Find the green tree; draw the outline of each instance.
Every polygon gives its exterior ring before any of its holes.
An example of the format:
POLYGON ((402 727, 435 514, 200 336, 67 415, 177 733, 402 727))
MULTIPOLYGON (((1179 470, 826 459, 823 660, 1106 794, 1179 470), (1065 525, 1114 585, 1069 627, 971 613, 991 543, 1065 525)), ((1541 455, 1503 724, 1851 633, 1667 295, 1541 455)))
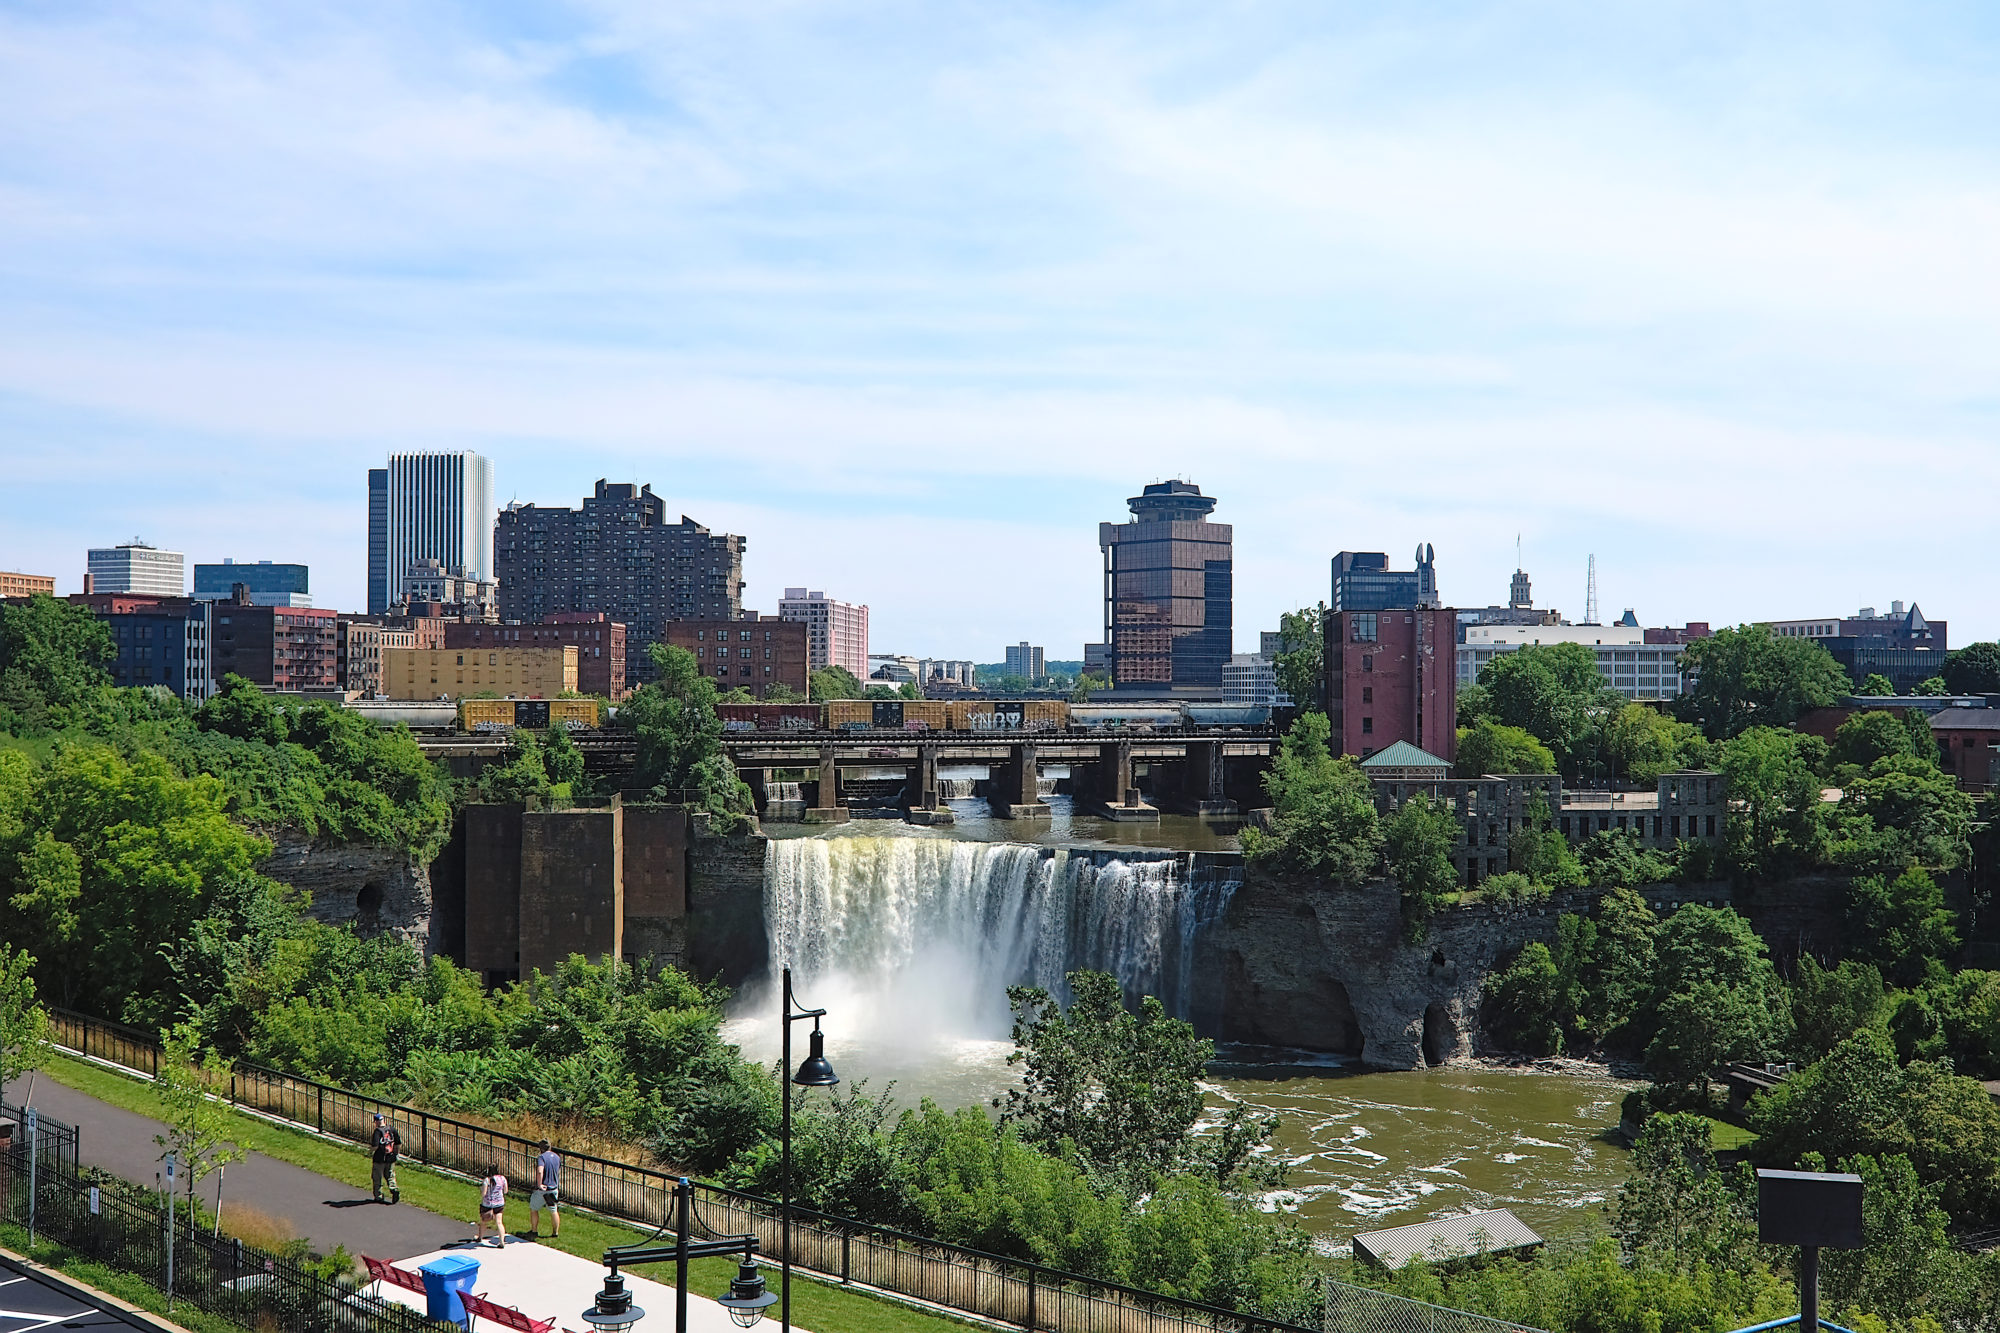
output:
POLYGON ((1736 811, 1728 822, 1732 856, 1738 864, 1755 873, 1771 870, 1785 856, 1801 852, 1810 841, 1812 822, 1821 794, 1821 774, 1828 748, 1819 738, 1773 727, 1755 727, 1735 733, 1722 747, 1721 764, 1736 811))
POLYGON ((1850 692, 1850 682, 1840 666, 1822 644, 1812 639, 1773 636, 1765 626, 1747 625, 1719 630, 1712 637, 1689 644, 1683 658, 1683 676, 1689 681, 1678 705, 1683 720, 1697 724, 1711 740, 1727 739, 1755 727, 1786 727, 1812 708, 1829 706, 1850 692))
POLYGON ((1111 688, 1111 683, 1108 676, 1085 674, 1079 675, 1069 696, 1069 703, 1088 703, 1093 693, 1111 688))
POLYGON ((862 698, 872 700, 893 700, 901 697, 896 688, 886 684, 877 683, 866 686, 862 698))
POLYGON ((1868 697, 1893 697, 1898 693, 1892 681, 1887 677, 1879 673, 1868 673, 1855 693, 1868 697))
POLYGON ((1661 774, 1702 767, 1711 762, 1710 749, 1698 729, 1645 705, 1634 703, 1625 705, 1610 715, 1605 727, 1604 744, 1614 772, 1635 783, 1654 783, 1661 774))
POLYGON ((1582 845, 1577 856, 1590 885, 1599 888, 1615 886, 1639 887, 1667 882, 1675 878, 1677 867, 1672 858, 1642 847, 1639 835, 1635 830, 1613 830, 1596 831, 1582 845))
POLYGON ((1645 1049, 1646 1066, 1661 1086, 1684 1096, 1699 1095, 1722 1064, 1732 1061, 1769 1058, 1786 1046, 1788 1009, 1783 988, 1761 940, 1745 919, 1729 908, 1713 909, 1691 904, 1681 907, 1660 926, 1655 939, 1657 959, 1652 1002, 1652 1036, 1645 1049))
POLYGON ((21 604, 0 603, 0 721, 8 713, 31 728, 67 720, 69 714, 111 681, 105 668, 116 656, 110 631, 90 610, 37 593, 21 604), (50 709, 60 716, 51 719, 50 709))
POLYGON ((52 1052, 48 1014, 38 998, 32 975, 36 962, 32 956, 0 944, 0 1090, 22 1075, 41 1067, 52 1052))
POLYGON ((1530 645, 1492 659, 1480 669, 1479 680, 1497 722, 1528 731, 1550 749, 1561 772, 1578 777, 1595 755, 1602 721, 1622 702, 1604 681, 1592 650, 1581 644, 1564 643, 1549 645, 1530 645))
POLYGON ((1302 713, 1289 730, 1263 781, 1273 801, 1272 831, 1247 828, 1240 834, 1245 854, 1251 859, 1284 870, 1320 876, 1336 883, 1357 883, 1376 870, 1384 835, 1374 807, 1369 781, 1352 758, 1334 758, 1329 750, 1330 724, 1324 714, 1302 713))
POLYGON ((1620 1044, 1650 998, 1656 968, 1658 919, 1642 898, 1628 886, 1611 887, 1598 901, 1592 918, 1565 917, 1560 925, 1575 921, 1563 934, 1565 971, 1573 977, 1573 995, 1568 1004, 1577 1033, 1593 1046, 1620 1044))
MULTIPOLYGON (((1945 1212, 1939 1204, 1939 1190, 1923 1183, 1908 1156, 1894 1154, 1879 1158, 1861 1154, 1841 1160, 1838 1169, 1861 1176, 1864 1248, 1857 1250, 1825 1250, 1822 1255, 1821 1286, 1823 1306, 1856 1325, 1864 1314, 1889 1315, 1908 1321, 1927 1316, 1948 1326, 1957 1322, 1950 1313, 1964 1279, 1945 1212)), ((1807 1169, 1824 1169, 1824 1163, 1814 1160, 1807 1169)))
POLYGON ((1545 805, 1534 803, 1529 807, 1521 826, 1510 840, 1509 851, 1510 870, 1524 874, 1536 885, 1549 889, 1582 887, 1587 881, 1587 876, 1567 837, 1554 828, 1552 816, 1545 805))
POLYGON ((286 711, 248 679, 233 673, 227 673, 216 692, 197 709, 196 720, 201 729, 275 747, 290 739, 289 717, 286 711))
POLYGON ((774 682, 765 686, 762 702, 774 704, 806 703, 806 697, 782 682, 774 682))
POLYGON ((1933 676, 1920 681, 1912 691, 1912 695, 1924 697, 1941 697, 1950 693, 1947 683, 1941 676, 1933 676))
POLYGON ((1397 881, 1406 933, 1413 939, 1422 939, 1431 915, 1454 900, 1461 881, 1450 854, 1456 848, 1460 825, 1450 807, 1420 795, 1407 798, 1393 814, 1382 822, 1384 854, 1389 871, 1397 881))
POLYGON ((862 698, 864 693, 861 682, 844 668, 834 665, 812 671, 809 680, 810 702, 822 703, 840 700, 862 698))
POLYGON ((1984 641, 1970 644, 1947 655, 1940 674, 1950 693, 1960 695, 2000 693, 2000 643, 1984 641))
POLYGON ((1822 968, 1810 954, 1801 955, 1797 974, 1789 989, 1796 1050, 1809 1059, 1821 1059, 1854 1033, 1882 1021, 1886 993, 1880 971, 1868 964, 1850 958, 1831 969, 1822 968))
POLYGON ((1549 946, 1533 940, 1523 946, 1512 963, 1503 970, 1489 974, 1483 990, 1487 1010, 1486 1029, 1508 1049, 1534 1055, 1552 1055, 1562 1052, 1565 1034, 1558 1016, 1563 1006, 1562 980, 1549 946))
POLYGON ((1274 661, 1274 671, 1279 688, 1301 712, 1324 712, 1324 644, 1326 607, 1321 603, 1281 615, 1279 628, 1280 646, 1274 661))
POLYGON ((917 684, 913 681, 906 681, 899 686, 896 692, 898 696, 906 700, 915 700, 923 697, 917 684))
MULTIPOLYGON (((154 1137, 164 1156, 173 1153, 191 1201, 204 1177, 246 1157, 245 1152, 228 1136, 229 1116, 222 1104, 208 1095, 219 1074, 228 1074, 213 1050, 202 1053, 198 1030, 190 1023, 179 1023, 161 1032, 161 1055, 155 1085, 167 1131, 154 1137)), ((221 1184, 219 1176, 215 1206, 219 1215, 221 1205, 221 1184)))
POLYGON ((1860 876, 1850 882, 1846 914, 1846 927, 1849 949, 1856 957, 1879 965, 1891 981, 1908 986, 1921 980, 1931 968, 1944 972, 1944 960, 1956 951, 1960 942, 1956 914, 1945 905, 1943 891, 1923 868, 1912 866, 1890 882, 1879 875, 1860 876))
POLYGON ((1615 1230, 1628 1255, 1664 1258, 1675 1263, 1737 1267, 1750 1257, 1756 1242, 1755 1212, 1747 1192, 1714 1164, 1710 1151, 1711 1124, 1705 1115, 1686 1113, 1664 1113, 1648 1117, 1633 1148, 1632 1174, 1619 1193, 1615 1230))
POLYGON ((1853 714, 1836 729, 1830 755, 1835 763, 1858 765, 1865 769, 1878 759, 1893 755, 1910 755, 1914 753, 1910 732, 1896 714, 1886 711, 1871 711, 1853 714))
POLYGON ((619 724, 633 731, 637 742, 633 774, 636 785, 673 795, 691 806, 718 816, 720 827, 735 827, 752 806, 751 794, 720 747, 724 729, 715 711, 716 690, 713 682, 702 675, 694 655, 681 648, 656 643, 649 648, 657 677, 630 696, 618 715, 619 724))
POLYGON ((1483 721, 1497 721, 1490 696, 1486 689, 1474 681, 1460 687, 1457 692, 1456 715, 1456 727, 1461 730, 1469 730, 1476 727, 1483 721))
POLYGON ((1837 813, 1841 818, 1867 817, 1875 828, 1894 834, 1908 859, 1922 866, 1950 871, 1964 865, 1969 855, 1973 812, 1972 800, 1958 788, 1953 779, 1922 758, 1906 755, 1892 755, 1876 760, 1863 776, 1847 779, 1837 813))
POLYGON ((1555 760, 1550 750, 1523 728, 1504 726, 1487 717, 1470 729, 1461 728, 1458 733, 1457 777, 1471 779, 1486 775, 1545 774, 1555 772, 1555 760))

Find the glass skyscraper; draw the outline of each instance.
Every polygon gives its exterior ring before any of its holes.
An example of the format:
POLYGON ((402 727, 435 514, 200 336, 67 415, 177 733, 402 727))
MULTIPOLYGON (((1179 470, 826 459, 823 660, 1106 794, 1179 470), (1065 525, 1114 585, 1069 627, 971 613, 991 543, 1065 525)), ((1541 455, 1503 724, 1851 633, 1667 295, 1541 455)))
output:
POLYGON ((1142 494, 1127 500, 1134 520, 1125 524, 1100 523, 1100 545, 1103 556, 1105 639, 1116 689, 1148 687, 1220 690, 1233 647, 1232 527, 1207 521, 1218 502, 1190 482, 1172 480, 1144 486, 1142 494))
POLYGON ((491 462, 473 451, 390 455, 387 467, 370 473, 370 612, 378 613, 402 600, 410 565, 426 559, 437 560, 446 572, 483 582, 492 580, 495 511, 491 462), (381 553, 380 578, 381 608, 376 607, 378 549, 381 553), (382 472, 381 485, 377 485, 376 471, 382 472))

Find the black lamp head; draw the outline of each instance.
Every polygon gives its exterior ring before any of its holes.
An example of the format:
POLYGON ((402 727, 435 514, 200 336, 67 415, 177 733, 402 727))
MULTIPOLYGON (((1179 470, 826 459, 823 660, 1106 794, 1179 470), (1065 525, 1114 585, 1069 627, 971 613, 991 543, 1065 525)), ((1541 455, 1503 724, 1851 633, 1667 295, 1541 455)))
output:
POLYGON ((595 1306, 581 1313, 581 1318, 598 1333, 627 1333, 644 1315, 644 1311, 632 1303, 631 1293, 626 1289, 622 1275, 614 1269, 607 1272, 603 1289, 597 1294, 595 1306))
POLYGON ((739 1264, 739 1272, 731 1284, 728 1295, 718 1299, 718 1303, 727 1309, 733 1322, 739 1327, 750 1328, 760 1321, 766 1308, 778 1301, 778 1295, 768 1290, 759 1270, 753 1262, 746 1260, 739 1264))
POLYGON ((810 1037, 809 1053, 791 1080, 795 1084, 808 1087, 830 1087, 839 1083, 839 1078, 826 1058, 824 1052, 824 1037, 816 1022, 810 1037))

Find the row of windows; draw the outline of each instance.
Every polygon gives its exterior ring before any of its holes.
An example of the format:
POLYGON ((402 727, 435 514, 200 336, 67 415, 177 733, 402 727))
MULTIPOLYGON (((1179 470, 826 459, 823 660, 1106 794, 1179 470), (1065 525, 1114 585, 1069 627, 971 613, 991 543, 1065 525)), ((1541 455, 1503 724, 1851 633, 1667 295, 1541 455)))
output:
MULTIPOLYGON (((753 638, 753 631, 745 629, 738 632, 741 642, 751 642, 753 638)), ((726 642, 729 637, 729 630, 718 630, 716 634, 716 642, 726 642)), ((775 633, 771 630, 764 630, 763 639, 768 642, 773 639, 775 633)), ((696 638, 698 642, 705 641, 705 631, 697 629, 696 638)))
MULTIPOLYGON (((748 659, 752 657, 754 651, 747 647, 738 649, 738 653, 741 658, 748 659)), ((728 647, 717 647, 716 660, 726 658, 729 653, 728 647)), ((768 647, 763 650, 763 656, 767 661, 774 656, 774 650, 768 647)), ((706 657, 706 649, 698 646, 696 655, 699 659, 706 657)))
MULTIPOLYGON (((715 672, 716 677, 720 678, 729 676, 729 668, 726 664, 716 667, 715 672)), ((747 678, 753 675, 752 667, 745 665, 740 668, 739 675, 747 678)), ((773 667, 765 666, 762 671, 765 676, 773 675, 773 667)))

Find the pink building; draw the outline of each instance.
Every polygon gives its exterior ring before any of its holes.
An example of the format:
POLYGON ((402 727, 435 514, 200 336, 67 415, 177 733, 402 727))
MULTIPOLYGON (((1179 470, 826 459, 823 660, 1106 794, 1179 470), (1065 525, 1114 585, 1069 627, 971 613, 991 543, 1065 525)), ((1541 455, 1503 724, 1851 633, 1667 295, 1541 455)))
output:
POLYGON ((779 604, 779 618, 784 621, 803 623, 807 628, 808 665, 815 671, 834 665, 843 668, 862 681, 869 676, 869 608, 864 604, 853 604, 827 598, 824 592, 788 587, 779 604))

